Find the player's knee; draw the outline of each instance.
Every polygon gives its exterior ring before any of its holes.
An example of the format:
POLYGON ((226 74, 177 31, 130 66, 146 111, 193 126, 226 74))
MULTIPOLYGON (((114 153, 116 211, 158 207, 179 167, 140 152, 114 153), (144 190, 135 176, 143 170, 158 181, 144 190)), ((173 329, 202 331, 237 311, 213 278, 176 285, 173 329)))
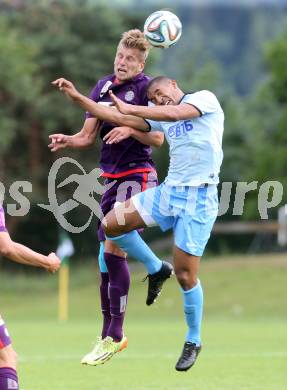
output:
POLYGON ((105 224, 103 224, 103 229, 107 237, 113 237, 121 234, 119 225, 117 223, 116 219, 111 216, 110 217, 109 214, 105 217, 105 224))
POLYGON ((176 269, 175 272, 177 279, 181 287, 185 290, 187 290, 193 288, 197 283, 197 275, 194 275, 187 270, 182 268, 178 268, 180 269, 176 269))
POLYGON ((104 252, 106 253, 110 253, 110 254, 125 258, 127 257, 127 254, 121 249, 112 241, 110 240, 106 240, 104 244, 104 252))
POLYGON ((0 351, 0 362, 1 366, 5 366, 14 368, 15 369, 17 368, 18 356, 14 349, 13 349, 11 345, 8 346, 8 347, 0 351))

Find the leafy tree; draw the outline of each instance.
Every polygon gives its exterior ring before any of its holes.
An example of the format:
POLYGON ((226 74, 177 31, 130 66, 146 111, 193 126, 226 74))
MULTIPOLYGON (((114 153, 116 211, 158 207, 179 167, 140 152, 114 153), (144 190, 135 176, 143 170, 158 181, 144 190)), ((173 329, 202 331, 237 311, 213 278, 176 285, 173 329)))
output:
MULTIPOLYGON (((276 181, 280 182, 286 191, 287 185, 286 173, 287 169, 287 156, 286 152, 287 140, 287 95, 286 91, 287 83, 287 47, 286 43, 287 33, 287 29, 281 36, 267 45, 266 52, 266 64, 267 76, 265 82, 258 87, 254 94, 246 103, 246 126, 249 132, 249 136, 246 145, 248 152, 246 155, 248 164, 246 169, 245 176, 248 180, 256 180, 261 184, 267 181, 276 181)), ((258 217, 258 212, 256 207, 255 193, 254 196, 249 196, 246 205, 247 210, 245 216, 248 218, 254 218, 258 217)), ((276 218, 277 208, 270 211, 270 217, 276 218)), ((287 203, 287 195, 285 190, 281 204, 287 203)))
MULTIPOLYGON (((66 101, 64 97, 51 86, 51 81, 62 75, 72 80, 87 95, 100 77, 113 71, 113 63, 116 47, 122 32, 135 26, 130 24, 131 20, 118 13, 117 10, 95 5, 88 1, 42 1, 37 3, 29 1, 18 1, 15 7, 1 4, 0 37, 1 61, 0 67, 1 77, 0 95, 1 103, 1 157, 2 179, 7 187, 14 179, 29 180, 33 185, 33 191, 30 197, 32 203, 47 203, 47 176, 54 157, 47 148, 48 134, 59 131, 68 134, 78 131, 84 119, 84 112, 66 101)), ((33 237, 37 238, 37 244, 43 248, 43 241, 48 247, 53 235, 55 241, 56 223, 47 217, 47 213, 34 206, 25 220, 12 217, 7 218, 9 228, 14 237, 27 242, 33 237), (30 224, 27 230, 28 221, 37 221, 37 226, 30 224)), ((80 161, 88 171, 98 165, 99 146, 96 146, 85 153, 81 151, 65 152, 80 161)), ((82 209, 73 217, 80 226, 84 217, 82 209)), ((94 242, 95 228, 94 224, 90 232, 93 238, 90 242, 94 242)), ((89 242, 89 231, 86 235, 85 242, 89 242)))

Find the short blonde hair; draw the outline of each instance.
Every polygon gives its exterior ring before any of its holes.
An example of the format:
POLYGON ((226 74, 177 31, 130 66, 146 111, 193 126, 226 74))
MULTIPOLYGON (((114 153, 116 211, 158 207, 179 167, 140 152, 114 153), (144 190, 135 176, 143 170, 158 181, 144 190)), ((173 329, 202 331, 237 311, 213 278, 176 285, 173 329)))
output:
POLYGON ((123 33, 120 41, 118 47, 122 46, 126 48, 134 48, 139 50, 143 57, 144 62, 147 58, 149 53, 150 45, 146 38, 145 37, 143 32, 138 29, 133 29, 123 33))

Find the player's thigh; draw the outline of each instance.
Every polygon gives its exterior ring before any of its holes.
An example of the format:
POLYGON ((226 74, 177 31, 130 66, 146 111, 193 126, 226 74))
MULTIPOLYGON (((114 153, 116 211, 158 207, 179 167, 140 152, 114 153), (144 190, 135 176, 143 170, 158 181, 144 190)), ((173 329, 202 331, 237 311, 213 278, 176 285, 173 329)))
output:
POLYGON ((104 224, 104 230, 107 236, 114 236, 118 235, 134 230, 145 227, 145 223, 135 207, 131 199, 124 202, 119 204, 113 209, 105 216, 103 226, 104 224))
POLYGON ((173 250, 174 262, 174 269, 177 279, 179 283, 183 289, 190 289, 196 285, 198 277, 200 265, 200 257, 191 254, 186 252, 175 245, 173 250))

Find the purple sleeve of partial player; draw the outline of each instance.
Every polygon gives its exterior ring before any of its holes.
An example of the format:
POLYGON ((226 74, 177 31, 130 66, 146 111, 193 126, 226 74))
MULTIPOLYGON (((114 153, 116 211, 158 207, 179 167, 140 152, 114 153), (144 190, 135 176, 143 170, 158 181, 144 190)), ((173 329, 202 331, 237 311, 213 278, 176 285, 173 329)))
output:
POLYGON ((0 232, 6 232, 7 230, 5 224, 5 216, 3 207, 0 207, 0 232))

